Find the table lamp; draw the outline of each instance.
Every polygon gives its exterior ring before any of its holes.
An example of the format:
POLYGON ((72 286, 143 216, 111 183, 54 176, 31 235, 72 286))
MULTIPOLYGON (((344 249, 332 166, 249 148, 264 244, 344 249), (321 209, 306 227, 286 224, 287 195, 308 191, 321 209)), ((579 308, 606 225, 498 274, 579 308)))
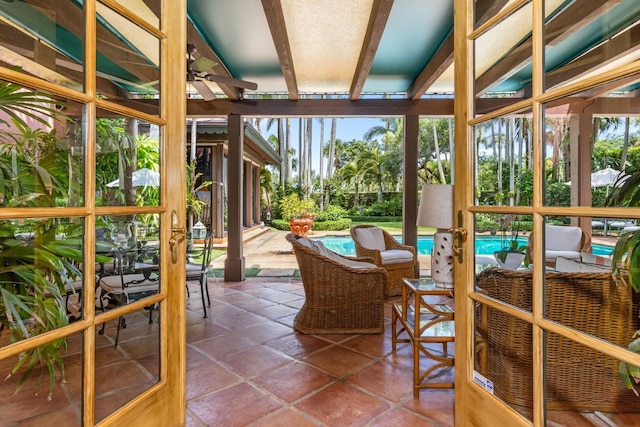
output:
POLYGON ((452 289, 454 284, 453 273, 454 242, 452 233, 453 221, 453 185, 443 184, 425 184, 422 190, 417 221, 417 226, 424 226, 433 227, 437 229, 434 235, 433 246, 431 257, 431 276, 437 287, 452 289))

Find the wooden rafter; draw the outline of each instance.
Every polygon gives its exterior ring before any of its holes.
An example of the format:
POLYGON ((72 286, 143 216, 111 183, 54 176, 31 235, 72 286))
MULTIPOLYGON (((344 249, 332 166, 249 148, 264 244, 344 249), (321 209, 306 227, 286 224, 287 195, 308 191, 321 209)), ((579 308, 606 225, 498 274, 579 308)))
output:
MULTIPOLYGON (((210 74, 227 77, 233 77, 217 54, 213 50, 201 37, 198 31, 189 20, 187 23, 187 41, 193 45, 196 48, 199 55, 214 61, 218 64, 211 68, 213 69, 206 71, 210 74)), ((237 88, 219 83, 217 84, 230 100, 237 100, 239 99, 237 88)))
POLYGON ((603 67, 624 57, 637 52, 640 48, 640 26, 634 26, 604 43, 573 61, 557 69, 546 74, 546 85, 549 90, 559 84, 566 84, 578 79, 588 73, 603 67))
MULTIPOLYGON (((548 47, 559 43, 581 28, 603 15, 618 4, 620 0, 605 2, 598 0, 584 0, 574 3, 565 9, 545 27, 545 42, 548 47)), ((527 39, 500 61, 476 79, 476 96, 482 96, 492 87, 502 82, 527 65, 531 63, 532 47, 532 40, 530 35, 527 39)))
POLYGON ((287 33, 282 6, 280 0, 262 0, 262 4, 279 59, 282 71, 288 90, 290 100, 298 100, 299 94, 291 50, 287 33))
MULTIPOLYGON (((419 99, 453 63, 454 59, 454 48, 453 31, 451 31, 435 53, 407 90, 407 98, 414 99, 419 99)), ((501 9, 507 4, 508 0, 478 0, 476 6, 477 23, 479 24, 485 21, 501 9)))
POLYGON ((393 4, 393 0, 374 0, 366 33, 354 75, 349 94, 351 100, 356 100, 359 98, 372 64, 373 60, 381 39, 393 4))

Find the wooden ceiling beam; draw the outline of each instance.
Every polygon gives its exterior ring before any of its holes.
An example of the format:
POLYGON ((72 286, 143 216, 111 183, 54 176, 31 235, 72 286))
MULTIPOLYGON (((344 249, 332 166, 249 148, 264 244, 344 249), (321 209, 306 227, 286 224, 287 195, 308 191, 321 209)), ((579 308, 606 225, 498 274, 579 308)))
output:
MULTIPOLYGON (((603 15, 619 4, 621 0, 603 2, 599 0, 581 0, 570 5, 545 26, 545 45, 550 46, 558 44, 576 31, 603 15)), ((475 88, 477 96, 482 96, 492 87, 504 81, 530 63, 532 56, 532 40, 531 35, 495 65, 477 78, 475 88)))
POLYGON ((282 8, 280 0, 262 0, 262 4, 278 56, 282 71, 287 87, 289 94, 289 99, 294 101, 299 99, 299 94, 293 61, 282 8))
MULTIPOLYGON (((198 30, 196 29, 191 21, 187 20, 187 42, 193 45, 196 49, 199 55, 209 59, 217 63, 211 70, 207 70, 208 73, 226 77, 233 77, 217 54, 213 50, 208 43, 203 40, 198 30)), ((234 100, 238 100, 238 95, 237 88, 219 83, 216 83, 229 99, 234 100)))
POLYGON ((349 92, 349 96, 351 100, 358 100, 370 71, 371 67, 381 39, 393 4, 393 0, 374 0, 365 37, 349 92))
POLYGON ((566 84, 576 80, 591 72, 595 69, 604 67, 630 54, 637 53, 640 48, 640 26, 634 26, 629 29, 588 52, 575 60, 561 67, 546 74, 545 81, 547 89, 551 89, 561 84, 566 84))
MULTIPOLYGON (((451 31, 435 53, 408 89, 406 97, 413 100, 418 99, 423 95, 453 63, 454 59, 454 38, 453 31, 451 31)), ((477 22, 480 23, 484 22, 504 7, 508 2, 508 0, 477 0, 476 7, 477 22)))
MULTIPOLYGON (((252 99, 244 101, 234 102, 223 99, 208 101, 193 99, 187 101, 187 116, 196 118, 221 117, 230 114, 236 114, 255 117, 340 117, 345 116, 378 117, 401 116, 413 114, 435 116, 453 116, 453 98, 429 99, 412 100, 406 99, 361 99, 357 101, 352 101, 348 99, 302 99, 295 101, 283 99, 252 99)), ((513 98, 485 98, 476 100, 477 110, 480 115, 515 103, 522 100, 513 98)))

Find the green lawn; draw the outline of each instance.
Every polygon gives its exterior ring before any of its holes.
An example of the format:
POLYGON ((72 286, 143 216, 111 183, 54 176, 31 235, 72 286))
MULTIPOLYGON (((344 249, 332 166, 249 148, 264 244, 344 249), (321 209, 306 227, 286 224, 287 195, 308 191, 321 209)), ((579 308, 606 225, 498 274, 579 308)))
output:
MULTIPOLYGON (((357 225, 364 224, 377 226, 389 232, 394 234, 401 233, 403 228, 402 225, 403 225, 402 221, 394 221, 392 222, 353 222, 353 225, 357 225)), ((418 227, 418 233, 433 233, 437 230, 435 228, 427 227, 418 227)))

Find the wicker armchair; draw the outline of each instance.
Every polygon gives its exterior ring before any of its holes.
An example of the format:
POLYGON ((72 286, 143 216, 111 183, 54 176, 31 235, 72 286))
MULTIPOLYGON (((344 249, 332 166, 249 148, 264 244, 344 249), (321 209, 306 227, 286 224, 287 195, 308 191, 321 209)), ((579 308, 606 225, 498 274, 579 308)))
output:
POLYGON ((299 332, 310 334, 337 334, 384 333, 384 291, 387 281, 387 274, 384 269, 376 267, 367 259, 343 257, 327 249, 319 242, 315 242, 289 233, 286 238, 292 245, 299 267, 305 292, 305 302, 294 320, 294 329, 299 332))
MULTIPOLYGON (((625 285, 614 283, 610 272, 578 273, 547 272, 545 278, 545 317, 551 320, 626 348, 640 324, 638 317, 639 295, 625 285)), ((618 361, 556 334, 546 333, 546 373, 547 409, 619 412, 640 412, 640 399, 624 386, 618 375, 618 361)), ((478 332, 486 344, 486 358, 482 358, 481 367, 485 376, 493 382, 495 394, 514 406, 531 409, 533 400, 532 329, 531 324, 488 307, 484 315, 479 308, 477 315, 478 332)), ((528 311, 532 310, 532 272, 490 268, 476 275, 476 286, 489 296, 528 311)))
POLYGON ((374 264, 385 269, 389 276, 389 280, 387 290, 387 296, 400 295, 402 292, 402 278, 415 278, 415 266, 417 262, 417 256, 415 247, 400 244, 393 236, 384 230, 371 225, 357 225, 350 228, 350 233, 355 245, 356 255, 359 257, 369 257, 373 259, 374 264), (383 241, 377 243, 377 248, 373 247, 361 237, 369 230, 367 229, 375 229, 380 230, 383 241), (382 252, 393 251, 402 257, 402 262, 397 262, 397 259, 391 259, 382 252))

